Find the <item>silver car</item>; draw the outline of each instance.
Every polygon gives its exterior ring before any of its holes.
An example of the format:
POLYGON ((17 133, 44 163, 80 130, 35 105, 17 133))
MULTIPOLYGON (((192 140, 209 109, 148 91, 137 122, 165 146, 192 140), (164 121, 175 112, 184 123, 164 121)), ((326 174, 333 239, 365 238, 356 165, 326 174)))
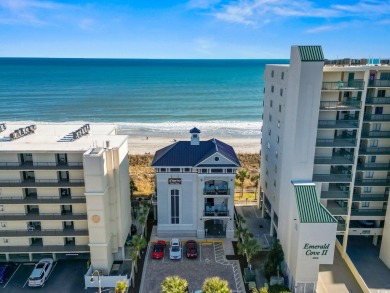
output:
POLYGON ((175 260, 181 259, 182 257, 182 245, 181 241, 177 238, 173 238, 171 241, 170 250, 170 259, 175 260))

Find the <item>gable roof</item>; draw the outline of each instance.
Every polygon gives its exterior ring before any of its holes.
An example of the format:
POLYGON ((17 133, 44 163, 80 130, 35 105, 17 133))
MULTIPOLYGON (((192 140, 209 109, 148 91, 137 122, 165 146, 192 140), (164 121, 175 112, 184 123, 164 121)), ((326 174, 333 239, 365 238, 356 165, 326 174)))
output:
MULTIPOLYGON (((183 166, 194 167, 201 163, 206 159, 216 153, 220 154, 229 160, 232 164, 223 164, 223 166, 240 167, 240 163, 234 150, 231 146, 215 139, 211 139, 207 141, 202 141, 197 145, 191 145, 191 141, 180 141, 166 147, 157 151, 150 166, 155 167, 183 166)), ((221 163, 217 166, 221 167, 221 163)))
POLYGON ((189 131, 189 133, 194 134, 194 133, 198 133, 198 134, 202 132, 197 128, 195 127, 193 128, 189 131))
POLYGON ((302 62, 313 62, 324 61, 324 57, 323 52, 321 46, 298 46, 301 59, 302 62))
POLYGON ((316 187, 314 183, 309 183, 299 184, 293 182, 299 217, 301 223, 337 223, 337 221, 323 205, 319 202, 316 191, 316 187))

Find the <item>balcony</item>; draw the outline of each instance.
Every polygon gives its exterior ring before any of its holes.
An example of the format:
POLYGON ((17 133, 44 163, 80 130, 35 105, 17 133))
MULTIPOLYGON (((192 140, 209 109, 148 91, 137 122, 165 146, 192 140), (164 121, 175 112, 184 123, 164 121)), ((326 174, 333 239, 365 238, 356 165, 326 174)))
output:
POLYGON ((351 220, 379 220, 383 218, 383 221, 386 214, 386 210, 380 209, 352 209, 351 212, 351 220), (371 217, 371 219, 367 219, 367 217, 371 217), (375 217, 381 217, 379 218, 373 218, 375 217))
POLYGON ((365 105, 386 105, 390 104, 390 97, 368 97, 367 96, 365 105))
POLYGON ((374 170, 381 171, 385 171, 390 170, 390 164, 388 163, 358 163, 357 166, 357 170, 368 171, 376 171, 374 170))
POLYGON ((0 187, 22 187, 26 188, 31 187, 31 188, 42 187, 83 187, 84 185, 84 179, 59 179, 61 180, 55 179, 37 179, 31 178, 33 179, 20 180, 16 179, 10 180, 0 180, 0 187))
POLYGON ((350 183, 352 180, 352 175, 350 174, 313 174, 313 181, 316 182, 321 182, 340 183, 350 183))
POLYGON ((359 178, 355 178, 355 187, 362 186, 390 186, 390 179, 373 179, 359 178))
POLYGON ((360 202, 364 202, 377 201, 384 202, 388 201, 388 199, 389 195, 387 194, 363 194, 363 197, 362 194, 354 193, 353 196, 353 201, 360 202))
POLYGON ((18 213, 0 214, 0 220, 2 221, 13 220, 32 221, 57 220, 62 221, 83 220, 87 220, 87 214, 83 213, 80 214, 76 213, 41 213, 41 215, 38 211, 34 210, 27 213, 18 213))
POLYGON ((22 163, 18 162, 0 162, 0 170, 19 170, 23 171, 40 170, 82 170, 83 168, 83 163, 81 162, 57 162, 59 163, 53 162, 26 162, 22 163))
POLYGON ((349 199, 349 192, 347 191, 342 191, 339 189, 330 189, 332 190, 325 191, 321 191, 320 197, 322 198, 320 199, 327 199, 338 200, 349 199))
POLYGON ((51 245, 47 246, 41 245, 36 245, 32 244, 34 245, 24 246, 0 246, 0 253, 51 253, 56 252, 61 253, 88 253, 90 252, 89 247, 88 245, 76 245, 72 244, 64 245, 51 245))
POLYGON ((390 87, 390 80, 372 79, 374 80, 369 80, 368 87, 390 87))
POLYGON ((368 227, 362 228, 351 228, 350 226, 348 233, 348 235, 366 235, 364 236, 371 235, 383 235, 383 228, 368 227))
POLYGON ((346 137, 336 136, 335 138, 331 139, 324 139, 320 138, 316 140, 316 147, 341 147, 339 148, 346 147, 356 147, 356 145, 357 141, 355 136, 350 136, 346 137))
POLYGON ((351 80, 345 81, 325 82, 322 83, 322 90, 325 91, 329 91, 327 90, 334 91, 332 90, 343 91, 362 90, 364 89, 364 80, 362 79, 353 79, 351 80))
POLYGON ((390 114, 364 114, 363 119, 364 122, 370 121, 379 122, 390 122, 390 114))
POLYGON ((354 157, 352 153, 344 151, 345 152, 337 152, 333 154, 334 155, 328 157, 316 156, 314 159, 314 164, 321 165, 353 165, 354 161, 354 157))
POLYGON ((387 139, 390 138, 390 131, 362 131, 361 136, 361 138, 366 139, 370 139, 368 138, 375 139, 379 139, 383 138, 387 139))
POLYGON ((35 194, 24 197, 16 197, 4 196, 0 196, 0 204, 19 204, 26 205, 33 204, 31 205, 42 204, 69 204, 86 203, 86 198, 83 196, 49 196, 39 197, 35 194))
POLYGON ((203 212, 203 216, 206 217, 229 217, 229 211, 227 208, 227 206, 221 205, 217 206, 206 206, 204 211, 203 212))
POLYGON ((320 104, 320 110, 329 110, 342 111, 353 110, 357 110, 361 109, 361 101, 321 101, 320 104))
POLYGON ((333 206, 328 206, 326 207, 329 212, 334 216, 346 216, 348 213, 347 209, 345 208, 340 207, 340 206, 335 205, 333 206))
POLYGON ((63 229, 57 229, 59 230, 51 229, 45 229, 23 230, 0 230, 0 237, 33 237, 31 238, 50 236, 66 237, 85 236, 89 236, 88 231, 87 229, 83 230, 78 230, 67 228, 63 229))
POLYGON ((359 124, 358 120, 346 119, 342 119, 344 120, 319 120, 318 123, 318 128, 321 129, 357 129, 359 124))
POLYGON ((362 155, 390 155, 390 147, 367 147, 365 148, 360 148, 359 150, 359 154, 362 155))

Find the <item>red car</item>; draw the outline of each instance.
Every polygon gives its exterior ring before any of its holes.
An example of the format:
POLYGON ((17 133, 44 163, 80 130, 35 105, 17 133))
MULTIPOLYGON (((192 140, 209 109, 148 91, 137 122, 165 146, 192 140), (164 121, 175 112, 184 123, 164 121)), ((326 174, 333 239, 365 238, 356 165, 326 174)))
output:
POLYGON ((152 256, 153 259, 160 259, 164 257, 165 248, 166 244, 165 241, 160 240, 156 242, 153 247, 152 256))
POLYGON ((197 243, 193 240, 188 240, 186 243, 185 247, 186 249, 186 254, 187 258, 197 258, 198 255, 197 250, 197 243))

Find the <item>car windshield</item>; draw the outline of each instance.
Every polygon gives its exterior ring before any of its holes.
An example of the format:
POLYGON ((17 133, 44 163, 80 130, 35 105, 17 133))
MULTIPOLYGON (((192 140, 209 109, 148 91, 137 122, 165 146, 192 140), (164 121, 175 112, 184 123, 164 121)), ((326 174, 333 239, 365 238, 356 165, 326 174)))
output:
POLYGON ((176 252, 180 251, 180 247, 178 246, 172 246, 172 251, 176 252))
POLYGON ((195 253, 196 252, 194 248, 190 248, 189 251, 191 253, 195 253))
POLYGON ((44 268, 45 264, 43 263, 38 263, 36 267, 37 269, 41 269, 44 268))
POLYGON ((32 281, 40 280, 42 278, 40 277, 30 277, 29 279, 32 281))
POLYGON ((163 246, 159 245, 157 245, 154 247, 154 251, 156 252, 160 252, 163 251, 163 246))

